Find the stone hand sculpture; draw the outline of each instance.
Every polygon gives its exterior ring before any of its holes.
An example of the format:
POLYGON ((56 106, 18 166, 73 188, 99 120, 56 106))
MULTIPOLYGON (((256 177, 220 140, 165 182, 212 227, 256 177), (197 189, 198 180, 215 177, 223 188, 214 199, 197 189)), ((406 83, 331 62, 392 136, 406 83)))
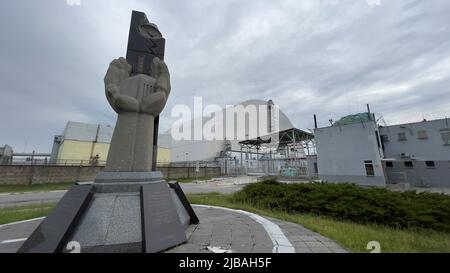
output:
POLYGON ((123 57, 112 61, 105 77, 105 88, 106 96, 111 106, 118 114, 118 120, 112 138, 105 171, 110 172, 152 172, 153 146, 155 119, 164 108, 171 90, 170 81, 170 75, 166 64, 156 56, 153 60, 151 71, 151 76, 144 74, 138 74, 131 77, 132 68, 123 57))
MULTIPOLYGON (((165 106, 166 102, 171 90, 170 79, 170 75, 166 64, 156 56, 153 61, 152 70, 152 75, 155 81, 155 85, 150 87, 151 90, 145 90, 147 93, 133 96, 129 95, 129 90, 120 90, 123 88, 127 88, 129 86, 120 86, 124 81, 129 80, 132 71, 132 67, 127 62, 125 58, 120 58, 113 61, 110 65, 104 80, 106 92, 106 96, 110 104, 115 111, 120 114, 122 112, 136 112, 149 114, 155 117, 158 116, 165 106)), ((154 81, 148 77, 147 77, 149 82, 154 81)))

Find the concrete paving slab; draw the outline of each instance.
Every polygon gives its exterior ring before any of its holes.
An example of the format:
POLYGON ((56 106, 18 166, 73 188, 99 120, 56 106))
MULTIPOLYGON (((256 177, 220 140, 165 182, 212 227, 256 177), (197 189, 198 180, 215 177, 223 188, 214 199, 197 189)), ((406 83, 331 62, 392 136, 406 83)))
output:
MULTIPOLYGON (((274 244, 268 233, 260 223, 246 215, 230 211, 226 211, 218 209, 193 206, 194 209, 200 220, 198 225, 190 226, 186 233, 189 239, 187 243, 166 251, 168 253, 212 253, 206 249, 209 246, 221 247, 226 249, 230 249, 235 253, 272 253, 274 249, 274 244)), ((348 251, 337 243, 317 233, 311 231, 300 225, 286 222, 270 218, 265 218, 279 227, 294 248, 296 253, 347 253, 348 251), (288 227, 289 232, 285 231, 282 227, 288 227)), ((0 253, 4 252, 9 253, 14 252, 21 246, 21 242, 2 244, 1 242, 7 240, 28 237, 41 221, 37 220, 35 221, 2 227, 0 227, 0 253)), ((116 208, 118 207, 124 209, 121 213, 126 211, 126 205, 116 204, 116 208)), ((284 248, 281 244, 280 248, 284 248)))

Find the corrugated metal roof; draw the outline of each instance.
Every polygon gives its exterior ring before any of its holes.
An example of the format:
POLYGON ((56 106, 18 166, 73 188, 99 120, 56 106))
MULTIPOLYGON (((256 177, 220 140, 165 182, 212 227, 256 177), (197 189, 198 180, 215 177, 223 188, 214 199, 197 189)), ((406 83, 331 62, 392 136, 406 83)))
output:
POLYGON ((110 143, 114 129, 114 127, 107 126, 101 125, 91 124, 76 122, 69 121, 66 126, 63 136, 64 140, 68 140, 87 141, 91 142, 95 141, 103 143, 110 143))
POLYGON ((114 127, 104 126, 100 126, 99 134, 98 135, 98 140, 96 141, 103 143, 110 143, 111 141, 112 136, 114 131, 114 127))
POLYGON ((158 137, 158 146, 162 148, 165 148, 170 149, 172 146, 172 138, 170 133, 168 134, 160 134, 158 137))

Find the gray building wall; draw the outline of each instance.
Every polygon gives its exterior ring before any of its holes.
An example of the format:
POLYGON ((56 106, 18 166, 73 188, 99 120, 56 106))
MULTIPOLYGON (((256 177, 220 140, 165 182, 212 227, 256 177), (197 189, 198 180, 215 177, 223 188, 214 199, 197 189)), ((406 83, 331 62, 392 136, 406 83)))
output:
POLYGON ((434 161, 435 167, 427 167, 426 162, 416 160, 412 161, 413 167, 405 167, 404 163, 409 160, 398 160, 394 161, 387 161, 392 163, 392 167, 387 167, 385 162, 384 162, 386 173, 387 183, 392 184, 408 183, 410 186, 419 187, 431 187, 442 188, 450 186, 450 162, 446 160, 442 161, 434 161))
POLYGON ((446 119, 427 121, 383 127, 379 127, 383 142, 385 157, 384 167, 388 184, 408 183, 412 186, 419 187, 450 187, 450 121, 446 119), (434 167, 426 166, 427 161, 434 163, 434 167), (410 162, 411 166, 405 166, 405 162, 410 162))
POLYGON ((448 130, 450 136, 450 120, 446 119, 436 120, 423 122, 404 124, 384 127, 380 127, 380 134, 383 140, 385 157, 388 159, 405 159, 400 155, 404 154, 411 157, 412 159, 423 160, 433 159, 434 160, 450 160, 450 143, 443 140, 441 133, 445 134, 448 130), (419 131, 426 131, 426 137, 419 135, 419 131), (399 134, 403 134, 406 140, 399 140, 399 134))
POLYGON ((361 122, 352 124, 339 126, 334 126, 316 129, 314 132, 316 144, 319 175, 319 179, 330 182, 346 182, 370 186, 385 186, 385 178, 381 161, 383 157, 380 140, 377 135, 378 129, 375 121, 361 122), (366 170, 365 161, 371 161, 373 165, 374 175, 372 176, 367 175, 366 170))
POLYGON ((220 155, 220 151, 223 151, 225 148, 225 140, 215 140, 211 141, 203 140, 199 141, 193 140, 181 140, 179 141, 173 141, 171 149, 171 162, 199 161, 211 161, 220 155))

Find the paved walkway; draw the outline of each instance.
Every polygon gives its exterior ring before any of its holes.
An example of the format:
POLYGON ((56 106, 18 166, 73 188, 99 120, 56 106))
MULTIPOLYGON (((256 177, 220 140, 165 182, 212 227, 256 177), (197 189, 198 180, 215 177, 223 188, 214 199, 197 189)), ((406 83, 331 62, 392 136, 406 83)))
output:
POLYGON ((218 209, 195 207, 194 205, 194 209, 201 222, 198 226, 191 226, 191 230, 188 231, 190 237, 187 243, 169 251, 169 253, 212 253, 206 248, 209 246, 242 253, 272 253, 274 245, 264 229, 264 227, 245 215, 238 213, 234 213, 218 209))
POLYGON ((279 226, 283 231, 287 238, 295 248, 295 253, 348 253, 349 251, 344 248, 334 241, 330 239, 308 229, 300 225, 271 218, 266 218, 279 226))
MULTIPOLYGON (((197 226, 192 226, 189 232, 190 237, 187 243, 169 251, 169 253, 210 253, 208 246, 218 248, 216 249, 230 250, 234 253, 270 253, 274 252, 274 244, 267 231, 261 224, 247 215, 237 212, 226 211, 214 208, 193 207, 202 223, 197 226)), ((296 253, 347 253, 348 251, 332 240, 310 230, 300 225, 269 218, 265 218, 280 228, 283 234, 294 248, 296 253)))
MULTIPOLYGON (((221 209, 193 206, 201 222, 202 223, 190 227, 187 232, 189 238, 187 243, 166 252, 169 253, 207 253, 225 251, 230 251, 234 253, 262 253, 285 252, 308 253, 342 253, 349 252, 335 242, 317 233, 311 231, 300 225, 254 215, 221 209)), ((16 224, 0 226, 0 253, 12 253, 17 251, 23 243, 24 239, 28 237, 41 221, 41 219, 16 224)))
POLYGON ((42 220, 41 218, 36 220, 20 222, 14 224, 0 225, 0 253, 13 253, 17 251, 23 243, 28 236, 36 229, 42 220))

